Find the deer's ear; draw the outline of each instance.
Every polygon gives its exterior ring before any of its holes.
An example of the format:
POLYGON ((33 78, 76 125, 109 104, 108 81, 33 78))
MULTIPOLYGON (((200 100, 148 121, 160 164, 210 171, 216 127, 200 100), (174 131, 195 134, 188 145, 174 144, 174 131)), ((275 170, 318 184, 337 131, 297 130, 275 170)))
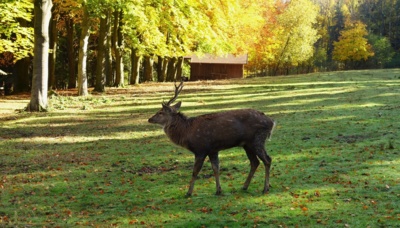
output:
POLYGON ((177 111, 180 109, 181 105, 181 101, 177 102, 175 105, 171 106, 177 111))

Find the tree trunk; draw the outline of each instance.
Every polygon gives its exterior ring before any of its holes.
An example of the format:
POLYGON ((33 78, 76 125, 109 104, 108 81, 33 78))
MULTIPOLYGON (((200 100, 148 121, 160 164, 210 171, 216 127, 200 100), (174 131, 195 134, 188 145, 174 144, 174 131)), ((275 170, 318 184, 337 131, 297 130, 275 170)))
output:
POLYGON ((15 64, 13 75, 15 77, 14 80, 14 92, 29 92, 31 89, 31 85, 30 87, 31 82, 30 73, 29 75, 30 70, 31 58, 29 57, 25 57, 25 58, 18 60, 15 64))
POLYGON ((130 84, 135 84, 135 85, 139 84, 140 64, 141 57, 136 55, 136 50, 133 48, 131 48, 131 69, 130 84))
POLYGON ((49 89, 56 89, 56 78, 55 73, 56 57, 57 49, 58 35, 58 31, 56 27, 57 22, 54 11, 52 13, 52 18, 50 21, 50 42, 49 49, 50 47, 51 51, 49 54, 49 89))
POLYGON ((162 82, 163 81, 162 72, 162 63, 163 57, 159 56, 157 56, 157 63, 156 68, 157 80, 158 82, 162 82))
POLYGON ((100 18, 100 30, 98 40, 97 53, 96 74, 96 81, 94 90, 97 92, 105 92, 105 63, 105 59, 104 55, 105 51, 105 46, 107 31, 107 19, 105 18, 100 18))
POLYGON ((144 76, 144 80, 147 81, 153 81, 153 64, 154 60, 153 60, 152 56, 145 56, 144 59, 144 72, 145 72, 144 76))
POLYGON ((111 87, 114 83, 114 76, 113 61, 112 50, 111 46, 115 44, 113 43, 112 39, 112 35, 111 28, 112 30, 111 23, 111 17, 112 11, 110 8, 106 13, 106 32, 105 51, 105 65, 106 85, 111 87))
POLYGON ((158 80, 159 82, 163 82, 167 79, 166 78, 168 63, 168 59, 169 58, 165 57, 158 56, 158 60, 157 71, 158 80))
POLYGON ((67 38, 67 45, 68 61, 69 77, 68 84, 68 88, 76 88, 76 81, 75 62, 74 39, 75 36, 74 31, 74 23, 72 18, 70 18, 66 20, 67 38))
POLYGON ((122 60, 123 54, 124 44, 123 39, 122 28, 123 24, 122 20, 123 14, 122 10, 116 10, 114 13, 114 31, 115 39, 114 41, 115 55, 116 78, 114 86, 119 87, 124 86, 124 71, 123 58, 122 60))
POLYGON ((34 47, 33 70, 32 86, 30 103, 28 105, 27 110, 32 111, 46 111, 48 104, 47 94, 48 90, 48 69, 49 47, 49 24, 51 16, 52 0, 34 0, 34 13, 35 17, 34 24, 34 47))
POLYGON ((179 57, 176 65, 176 80, 179 81, 181 80, 182 76, 183 68, 182 70, 183 66, 184 59, 183 57, 179 57))
POLYGON ((171 82, 175 80, 176 74, 176 68, 177 58, 175 57, 171 58, 170 58, 168 63, 167 72, 167 76, 166 81, 167 81, 171 82))
POLYGON ((88 12, 87 6, 84 4, 82 5, 83 9, 83 14, 81 28, 81 32, 79 45, 78 74, 78 95, 81 96, 87 96, 88 94, 88 87, 87 66, 87 56, 88 42, 90 34, 90 28, 88 12))

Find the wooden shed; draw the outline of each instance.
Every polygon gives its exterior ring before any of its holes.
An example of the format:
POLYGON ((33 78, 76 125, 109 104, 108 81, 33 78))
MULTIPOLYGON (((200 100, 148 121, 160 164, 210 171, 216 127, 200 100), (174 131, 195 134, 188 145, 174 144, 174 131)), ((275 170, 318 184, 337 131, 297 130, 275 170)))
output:
POLYGON ((231 54, 224 56, 215 56, 208 54, 199 57, 195 55, 189 56, 186 58, 190 59, 190 81, 203 80, 213 80, 235 78, 243 78, 244 64, 247 64, 247 55, 241 55, 235 56, 231 54))

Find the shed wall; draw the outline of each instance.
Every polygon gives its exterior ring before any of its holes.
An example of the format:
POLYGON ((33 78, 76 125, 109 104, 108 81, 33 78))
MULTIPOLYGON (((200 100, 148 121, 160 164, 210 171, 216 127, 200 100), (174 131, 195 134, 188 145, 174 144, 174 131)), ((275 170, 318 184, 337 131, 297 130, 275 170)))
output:
POLYGON ((199 63, 191 63, 191 70, 190 75, 191 75, 190 79, 191 81, 202 80, 214 80, 221 79, 238 78, 242 78, 243 76, 243 65, 241 64, 221 64, 199 63))

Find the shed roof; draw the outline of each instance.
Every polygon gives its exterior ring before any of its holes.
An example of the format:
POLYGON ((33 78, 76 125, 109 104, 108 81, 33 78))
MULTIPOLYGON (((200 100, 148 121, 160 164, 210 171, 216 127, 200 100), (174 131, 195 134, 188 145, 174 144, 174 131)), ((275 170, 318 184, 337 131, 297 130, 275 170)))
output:
POLYGON ((191 63, 203 63, 222 64, 247 64, 247 54, 242 55, 238 55, 236 56, 232 54, 228 54, 225 56, 216 56, 209 54, 205 54, 204 56, 200 56, 194 55, 188 56, 187 58, 191 59, 191 63))

